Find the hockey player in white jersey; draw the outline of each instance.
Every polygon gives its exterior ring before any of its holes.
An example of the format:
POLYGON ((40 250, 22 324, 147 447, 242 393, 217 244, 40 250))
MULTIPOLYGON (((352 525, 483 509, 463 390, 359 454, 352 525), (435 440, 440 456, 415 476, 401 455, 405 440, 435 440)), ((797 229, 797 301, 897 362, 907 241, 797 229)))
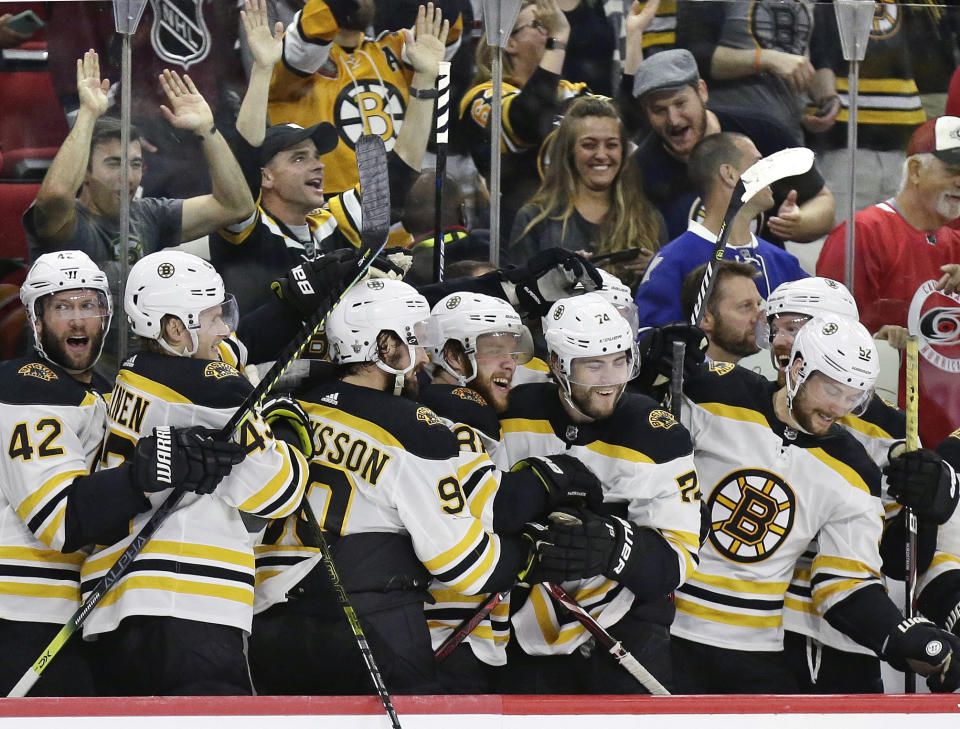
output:
MULTIPOLYGON (((539 539, 551 546, 542 558, 546 579, 559 582, 664 685, 672 685, 668 630, 674 611, 668 595, 694 570, 699 545, 700 499, 689 434, 669 413, 647 396, 625 392, 625 387, 640 366, 632 328, 610 303, 594 292, 556 301, 542 320, 550 367, 556 382, 526 384, 513 389, 507 412, 501 417, 504 445, 510 459, 567 454, 580 458, 600 479, 604 497, 595 514, 582 512, 580 527, 551 525, 539 539)), ((594 643, 580 623, 557 605, 543 585, 533 585, 525 602, 514 589, 515 610, 512 621, 516 641, 511 641, 507 668, 511 690, 526 693, 636 693, 641 687, 594 643)))
MULTIPOLYGON (((601 498, 599 482, 579 460, 568 456, 552 457, 548 465, 537 459, 525 459, 518 470, 512 472, 503 446, 498 415, 507 410, 514 373, 533 356, 532 336, 512 306, 503 300, 482 294, 463 292, 446 295, 432 308, 430 322, 434 330, 431 357, 436 368, 432 382, 421 389, 419 400, 450 423, 462 450, 479 454, 486 452, 499 470, 490 472, 497 483, 494 493, 468 488, 468 507, 480 512, 478 500, 489 501, 497 518, 490 523, 495 531, 515 532, 524 521, 545 518, 548 512, 559 505, 601 498), (526 467, 534 470, 547 488, 528 493, 529 476, 526 467)), ((460 654, 468 647, 479 662, 498 667, 506 662, 506 647, 509 637, 510 596, 506 592, 491 612, 464 640, 463 648, 446 658, 439 668, 442 681, 453 690, 477 693, 488 691, 485 669, 460 654)), ((473 616, 490 595, 463 595, 434 580, 430 588, 432 600, 425 607, 434 647, 439 648, 455 628, 473 616)))
MULTIPOLYGON (((372 278, 353 287, 328 317, 325 328, 338 378, 313 386, 298 397, 308 415, 313 450, 307 499, 331 542, 341 580, 355 607, 388 689, 400 693, 441 693, 424 606, 431 599, 426 587, 433 578, 448 590, 466 595, 493 592, 509 587, 530 561, 529 543, 520 537, 493 534, 493 503, 498 492, 495 467, 485 452, 462 450, 455 434, 432 410, 410 398, 418 392, 417 373, 427 362, 429 311, 426 299, 404 282, 372 278)), ((314 545, 307 526, 299 517, 271 523, 258 554, 265 566, 258 605, 269 608, 257 614, 251 645, 251 663, 258 688, 266 692, 355 693, 369 691, 370 682, 318 559, 304 559, 314 545)), ((543 483, 531 473, 528 488, 543 494, 543 483)))
MULTIPOLYGON (((817 551, 813 542, 796 567, 784 605, 785 645, 788 657, 801 682, 801 690, 819 693, 879 693, 883 691, 879 661, 875 654, 832 628, 813 607, 810 586, 811 565, 817 551)), ((897 484, 890 491, 887 477, 883 479, 881 497, 885 512, 884 536, 881 545, 884 576, 903 580, 906 532, 904 514, 899 501, 915 507, 920 513, 918 536, 918 574, 923 575, 923 585, 929 584, 939 575, 953 570, 958 558, 946 552, 936 553, 939 527, 950 519, 954 500, 949 499, 950 473, 939 465, 940 456, 924 449, 894 462, 897 484), (901 485, 906 478, 914 488, 904 491, 901 485), (931 509, 931 503, 937 500, 939 490, 941 507, 931 509), (937 566, 926 575, 927 568, 935 558, 937 566)), ((766 302, 765 322, 758 325, 757 342, 769 348, 774 365, 779 369, 781 385, 796 332, 817 314, 835 314, 857 322, 859 314, 855 300, 843 284, 819 276, 781 284, 766 302)), ((906 436, 904 413, 874 394, 863 413, 846 415, 838 421, 864 448, 886 475, 891 447, 906 436)), ((952 582, 952 576, 928 594, 924 604, 939 603, 944 584, 952 582)), ((947 627, 934 607, 928 615, 939 625, 947 627)), ((960 526, 960 517, 941 529, 950 531, 960 526)))
MULTIPOLYGON (((168 487, 157 479, 159 459, 155 436, 130 443, 131 458, 125 466, 109 472, 93 472, 105 432, 107 405, 102 394, 110 386, 94 372, 113 311, 106 275, 81 251, 63 251, 41 255, 31 268, 19 292, 34 336, 34 352, 0 364, 0 379, 4 384, 0 404, 0 432, 6 452, 0 463, 0 639, 5 655, 0 664, 0 693, 5 695, 80 604, 80 569, 87 545, 107 539, 138 513, 149 509, 148 494, 168 487)), ((31 695, 92 695, 95 687, 82 640, 68 642, 39 680, 31 695)), ((196 445, 182 445, 182 433, 170 433, 173 464, 182 489, 192 490, 230 470, 229 462, 217 469, 215 455, 222 448, 205 438, 186 439, 196 445), (215 466, 209 473, 188 468, 188 463, 215 466)))
MULTIPOLYGON (((299 451, 276 439, 256 413, 244 421, 232 439, 245 459, 215 488, 202 488, 183 498, 111 592, 85 622, 85 637, 98 639, 103 649, 105 686, 115 695, 251 694, 252 689, 244 650, 253 615, 254 579, 253 537, 245 526, 243 514, 267 519, 289 515, 299 504, 306 486, 307 463, 299 451)), ((221 277, 208 262, 182 251, 161 251, 141 258, 130 270, 123 304, 133 333, 142 337, 142 350, 125 360, 116 378, 108 414, 109 431, 103 449, 102 464, 107 470, 127 461, 138 436, 160 425, 223 427, 253 388, 237 369, 219 360, 219 344, 236 330, 236 302, 224 291, 221 277)), ((95 583, 125 549, 151 513, 147 511, 98 549, 83 564, 84 588, 95 583)), ((169 495, 168 489, 151 495, 151 511, 169 495)))
POLYGON ((678 685, 684 693, 791 693, 799 688, 784 658, 782 614, 785 594, 795 563, 814 537, 820 550, 812 565, 810 582, 814 608, 833 626, 902 670, 908 665, 926 676, 933 690, 951 690, 960 686, 960 672, 949 661, 960 647, 958 639, 923 619, 906 620, 890 601, 881 583, 879 545, 884 510, 880 501, 880 471, 857 440, 835 423, 847 413, 859 411, 869 403, 878 368, 875 346, 868 332, 858 323, 833 315, 815 316, 797 332, 789 360, 785 386, 780 387, 747 370, 724 363, 710 363, 684 382, 684 417, 696 445, 696 461, 711 519, 710 537, 701 550, 700 567, 676 592, 677 617, 672 628, 678 685))

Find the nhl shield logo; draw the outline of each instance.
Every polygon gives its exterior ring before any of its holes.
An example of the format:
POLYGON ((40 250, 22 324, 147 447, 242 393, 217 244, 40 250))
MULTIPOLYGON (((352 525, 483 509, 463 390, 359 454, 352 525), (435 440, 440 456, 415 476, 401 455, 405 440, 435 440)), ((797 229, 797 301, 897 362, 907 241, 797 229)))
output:
POLYGON ((204 0, 150 0, 153 13, 153 23, 151 29, 151 44, 157 56, 170 63, 179 65, 186 69, 206 58, 211 48, 211 36, 203 16, 203 8, 204 0))

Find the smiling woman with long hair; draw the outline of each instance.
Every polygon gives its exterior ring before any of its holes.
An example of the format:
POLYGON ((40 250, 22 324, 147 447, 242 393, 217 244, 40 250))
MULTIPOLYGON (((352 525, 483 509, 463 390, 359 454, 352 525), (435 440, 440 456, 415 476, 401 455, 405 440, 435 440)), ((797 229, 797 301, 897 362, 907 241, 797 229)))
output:
POLYGON ((544 154, 549 160, 539 190, 519 212, 514 224, 507 255, 512 263, 520 263, 541 250, 556 246, 597 255, 633 248, 645 248, 634 260, 605 267, 632 287, 636 286, 651 256, 666 240, 662 218, 643 193, 638 169, 626 149, 628 140, 624 126, 613 104, 601 98, 583 97, 571 104, 544 154))

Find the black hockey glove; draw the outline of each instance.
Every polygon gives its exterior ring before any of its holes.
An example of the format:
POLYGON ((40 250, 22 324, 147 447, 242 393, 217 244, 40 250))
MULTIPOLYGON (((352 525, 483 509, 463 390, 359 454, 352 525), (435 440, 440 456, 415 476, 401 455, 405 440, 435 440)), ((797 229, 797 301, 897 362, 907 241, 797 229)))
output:
POLYGON ((933 451, 923 448, 913 451, 905 451, 903 441, 893 444, 889 452, 889 463, 882 470, 888 481, 888 492, 899 503, 914 510, 919 518, 934 520, 938 524, 946 523, 954 511, 960 498, 960 480, 952 467, 933 451))
POLYGON ((643 391, 665 384, 669 380, 672 373, 673 357, 673 341, 681 341, 685 343, 684 374, 689 377, 705 359, 705 352, 709 344, 706 335, 700 328, 690 324, 674 323, 659 327, 652 327, 641 329, 637 340, 641 363, 641 370, 634 383, 643 391))
POLYGON ((359 249, 351 248, 344 248, 299 264, 271 283, 271 288, 278 297, 289 306, 306 322, 318 309, 325 309, 336 300, 357 275, 360 255, 359 249))
POLYGON ((138 489, 144 492, 154 492, 179 486, 182 490, 204 494, 211 493, 232 468, 246 457, 243 448, 236 443, 214 440, 218 431, 196 426, 186 429, 165 426, 154 429, 154 433, 138 440, 133 461, 133 480, 138 489))
POLYGON ((602 486, 593 472, 577 458, 566 454, 526 458, 513 465, 511 472, 527 468, 533 471, 543 484, 547 492, 547 509, 551 510, 564 505, 582 507, 585 503, 589 509, 598 509, 603 500, 602 486))
POLYGON ((539 522, 529 522, 520 530, 520 536, 528 542, 529 548, 527 559, 516 576, 517 582, 521 584, 532 585, 551 580, 543 572, 538 551, 547 532, 547 525, 539 522))
POLYGON ((633 553, 634 537, 634 526, 629 522, 616 516, 602 517, 587 511, 562 510, 554 512, 550 515, 548 527, 541 540, 538 550, 542 570, 550 582, 589 578, 600 574, 619 581, 633 553))
POLYGON ((893 629, 884 642, 882 656, 891 666, 902 671, 911 670, 921 675, 928 676, 928 684, 932 691, 947 692, 960 688, 960 654, 960 639, 935 625, 925 618, 918 617, 904 620, 893 629))
POLYGON ((299 402, 288 395, 276 395, 265 402, 261 409, 261 416, 271 429, 275 438, 279 439, 298 449, 308 460, 312 458, 314 451, 312 432, 309 417, 299 402))
POLYGON ((545 316, 553 302, 580 292, 592 291, 602 286, 602 280, 596 268, 583 256, 561 248, 551 248, 536 254, 523 266, 503 270, 502 274, 506 280, 501 283, 509 302, 529 314, 539 317, 545 316), (579 284, 583 291, 575 291, 574 287, 579 284))

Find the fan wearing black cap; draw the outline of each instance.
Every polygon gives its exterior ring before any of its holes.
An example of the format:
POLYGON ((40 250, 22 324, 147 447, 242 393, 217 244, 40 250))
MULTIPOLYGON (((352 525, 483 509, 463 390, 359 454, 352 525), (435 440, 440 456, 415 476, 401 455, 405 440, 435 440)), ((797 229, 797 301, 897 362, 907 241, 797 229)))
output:
MULTIPOLYGON (((320 157, 334 149, 340 140, 337 128, 324 121, 307 128, 294 123, 279 124, 265 128, 270 71, 282 54, 281 24, 270 30, 264 0, 248 0, 242 17, 254 62, 248 87, 237 122, 238 153, 249 187, 259 199, 254 215, 239 223, 222 229, 210 237, 210 259, 224 279, 227 289, 234 293, 242 312, 248 312, 272 299, 268 284, 294 266, 340 248, 359 246, 360 215, 359 186, 325 200, 324 193, 325 166, 320 157)), ((433 99, 410 97, 401 130, 387 160, 391 191, 398 221, 406 194, 414 182, 422 164, 432 120, 433 99)), ((434 86, 449 24, 431 4, 421 6, 413 32, 407 30, 406 55, 415 71, 412 86, 426 90, 434 86)))

